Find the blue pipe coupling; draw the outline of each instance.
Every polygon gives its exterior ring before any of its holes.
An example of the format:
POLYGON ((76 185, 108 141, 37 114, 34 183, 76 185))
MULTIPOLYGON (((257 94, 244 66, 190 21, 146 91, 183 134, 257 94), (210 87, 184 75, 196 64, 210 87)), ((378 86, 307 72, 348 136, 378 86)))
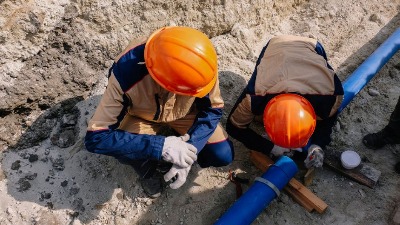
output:
POLYGON ((286 156, 281 156, 274 165, 271 165, 267 171, 260 177, 256 178, 252 186, 238 199, 234 203, 213 225, 242 225, 251 224, 264 209, 268 206, 270 202, 278 196, 280 192, 294 176, 298 171, 297 165, 295 164, 293 160, 286 156))

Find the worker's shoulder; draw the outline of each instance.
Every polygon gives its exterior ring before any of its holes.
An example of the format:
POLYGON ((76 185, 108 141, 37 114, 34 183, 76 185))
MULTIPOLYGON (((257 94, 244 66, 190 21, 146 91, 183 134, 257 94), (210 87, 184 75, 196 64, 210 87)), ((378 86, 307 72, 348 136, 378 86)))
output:
POLYGON ((270 44, 276 44, 288 42, 299 42, 297 41, 309 43, 315 45, 317 44, 317 40, 312 38, 302 36, 292 35, 279 35, 272 38, 271 37, 270 44))
POLYGON ((131 41, 125 49, 120 54, 115 60, 114 64, 112 67, 112 72, 116 79, 119 84, 124 92, 128 90, 135 84, 142 80, 148 73, 144 60, 144 50, 146 38, 138 38, 131 41))
POLYGON ((117 62, 118 62, 118 60, 131 50, 137 47, 146 43, 147 37, 141 37, 131 40, 131 41, 123 51, 116 57, 114 61, 117 62))

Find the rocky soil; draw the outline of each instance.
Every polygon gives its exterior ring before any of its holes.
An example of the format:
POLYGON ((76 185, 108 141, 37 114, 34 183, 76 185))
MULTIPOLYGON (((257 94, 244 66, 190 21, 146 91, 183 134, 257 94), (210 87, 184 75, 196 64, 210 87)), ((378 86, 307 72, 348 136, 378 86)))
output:
MULTIPOLYGON (((122 165, 110 157, 91 154, 85 150, 82 142, 87 124, 107 84, 106 74, 114 58, 132 38, 147 35, 159 27, 170 25, 183 25, 198 28, 208 35, 215 45, 219 59, 221 89, 226 105, 223 123, 241 91, 253 72, 256 59, 261 49, 271 37, 281 34, 301 35, 316 38, 324 45, 330 63, 343 81, 383 42, 400 26, 400 0, 344 1, 288 0, 220 1, 216 0, 196 1, 147 1, 105 0, 101 1, 53 0, 0 0, 0 137, 0 224, 165 224, 211 224, 223 214, 235 200, 235 186, 227 178, 230 169, 252 180, 261 174, 249 160, 249 150, 234 140, 236 154, 234 163, 226 167, 202 169, 195 165, 186 184, 178 190, 166 190, 161 197, 155 200, 147 198, 141 189, 135 172, 128 166, 122 165)), ((400 94, 400 56, 398 52, 342 112, 332 135, 330 150, 354 149, 362 156, 362 160, 382 172, 378 183, 372 190, 325 167, 317 171, 310 189, 330 206, 324 214, 309 213, 285 194, 272 202, 252 224, 294 224, 377 225, 394 224, 393 214, 400 201, 400 176, 393 171, 394 164, 400 160, 400 145, 389 146, 377 151, 367 149, 361 142, 362 137, 369 132, 376 132, 385 126, 400 94)), ((243 185, 244 192, 250 185, 243 185)))

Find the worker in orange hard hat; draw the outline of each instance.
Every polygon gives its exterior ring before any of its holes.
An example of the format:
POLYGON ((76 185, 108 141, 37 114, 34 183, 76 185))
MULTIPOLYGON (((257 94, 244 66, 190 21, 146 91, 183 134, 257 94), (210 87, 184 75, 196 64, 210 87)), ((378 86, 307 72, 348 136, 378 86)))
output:
POLYGON ((304 163, 307 168, 323 166, 324 148, 331 142, 330 135, 338 114, 338 109, 341 104, 344 93, 341 82, 329 64, 323 47, 317 40, 304 37, 288 35, 281 35, 271 39, 263 49, 256 63, 256 67, 252 76, 243 92, 230 113, 226 126, 228 134, 240 141, 250 149, 262 152, 273 157, 277 157, 284 154, 293 155, 294 151, 306 152, 304 163), (257 116, 262 116, 265 130, 265 134, 259 134, 249 127, 257 116))
POLYGON ((228 165, 232 162, 234 154, 232 144, 228 139, 228 135, 220 124, 224 103, 220 93, 218 78, 217 55, 213 45, 209 38, 203 33, 193 28, 176 26, 161 28, 146 38, 132 41, 127 47, 116 59, 110 71, 108 85, 99 105, 89 123, 85 140, 85 145, 88 151, 95 153, 108 155, 117 158, 120 162, 131 165, 139 174, 143 189, 148 196, 153 198, 158 197, 163 189, 167 184, 173 189, 181 187, 185 182, 193 163, 197 162, 200 167, 216 167, 228 165), (166 135, 164 127, 172 128, 176 135, 166 135))

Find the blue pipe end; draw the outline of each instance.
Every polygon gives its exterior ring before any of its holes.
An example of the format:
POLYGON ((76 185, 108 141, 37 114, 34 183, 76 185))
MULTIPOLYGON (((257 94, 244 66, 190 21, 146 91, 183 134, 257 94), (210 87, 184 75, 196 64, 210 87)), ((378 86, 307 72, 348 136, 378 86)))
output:
POLYGON ((214 225, 242 225, 251 224, 268 204, 272 201, 289 181, 298 171, 297 165, 295 164, 293 160, 286 156, 282 156, 277 160, 275 164, 270 166, 269 169, 260 177, 265 181, 255 181, 253 185, 238 199, 235 202, 228 210, 228 211, 217 220, 214 225))
POLYGON ((297 166, 292 159, 287 156, 281 156, 275 163, 274 165, 277 166, 284 171, 288 178, 289 177, 294 177, 297 172, 298 172, 298 168, 297 166))

